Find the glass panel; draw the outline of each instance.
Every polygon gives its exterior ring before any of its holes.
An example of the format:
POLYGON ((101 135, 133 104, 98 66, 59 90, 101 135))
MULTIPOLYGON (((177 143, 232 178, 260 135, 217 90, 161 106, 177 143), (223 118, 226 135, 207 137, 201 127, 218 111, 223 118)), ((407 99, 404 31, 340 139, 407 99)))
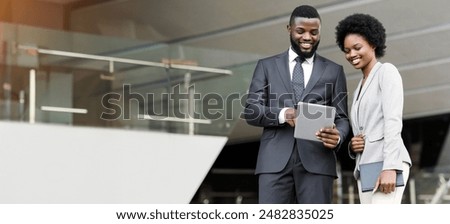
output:
POLYGON ((131 40, 49 30, 31 27, 2 24, 3 38, 12 51, 7 53, 9 59, 5 65, 5 71, 1 81, 6 86, 16 83, 21 83, 11 91, 3 93, 2 119, 22 120, 27 121, 30 115, 29 111, 28 98, 34 94, 30 93, 29 76, 31 68, 36 70, 36 109, 35 116, 36 122, 43 122, 73 125, 137 129, 192 134, 215 135, 226 135, 231 131, 243 108, 242 103, 252 75, 255 62, 261 56, 221 50, 203 49, 178 45, 167 45, 131 40), (21 99, 28 102, 21 104, 21 99))

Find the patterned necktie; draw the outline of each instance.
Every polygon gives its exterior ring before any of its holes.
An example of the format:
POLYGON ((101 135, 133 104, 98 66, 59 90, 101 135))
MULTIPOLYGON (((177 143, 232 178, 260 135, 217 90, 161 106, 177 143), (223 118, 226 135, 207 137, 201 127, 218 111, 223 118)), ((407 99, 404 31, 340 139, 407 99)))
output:
POLYGON ((303 61, 304 60, 300 57, 297 57, 295 60, 297 61, 293 70, 292 79, 292 85, 296 101, 296 103, 300 101, 304 88, 304 76, 303 69, 301 65, 303 61))

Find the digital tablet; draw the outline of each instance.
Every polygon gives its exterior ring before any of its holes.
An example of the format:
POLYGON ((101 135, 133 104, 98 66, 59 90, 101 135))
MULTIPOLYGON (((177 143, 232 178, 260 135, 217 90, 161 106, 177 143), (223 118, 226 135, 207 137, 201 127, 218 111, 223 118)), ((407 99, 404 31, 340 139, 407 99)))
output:
POLYGON ((334 123, 335 115, 336 111, 335 107, 311 103, 299 102, 298 104, 297 111, 296 124, 294 132, 294 137, 296 138, 316 141, 320 141, 314 134, 322 128, 329 128, 333 127, 334 123))

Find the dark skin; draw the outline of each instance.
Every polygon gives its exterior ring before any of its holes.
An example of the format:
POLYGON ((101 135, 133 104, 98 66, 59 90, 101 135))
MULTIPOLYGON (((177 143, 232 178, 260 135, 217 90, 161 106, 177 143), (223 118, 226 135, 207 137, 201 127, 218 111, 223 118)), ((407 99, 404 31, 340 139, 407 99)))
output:
MULTIPOLYGON (((320 29, 321 23, 318 18, 309 18, 297 17, 292 24, 288 25, 287 29, 290 35, 292 47, 295 52, 299 55, 303 55, 307 58, 311 57, 315 52, 319 43, 320 39, 320 29)), ((321 140, 326 148, 333 149, 337 146, 339 142, 340 134, 338 130, 333 126, 332 128, 323 128, 316 131, 316 137, 321 140)), ((291 127, 295 127, 296 123, 296 111, 294 108, 290 108, 285 111, 285 120, 291 127)))
MULTIPOLYGON (((366 39, 362 36, 357 34, 349 34, 345 37, 344 44, 344 49, 345 57, 350 64, 357 69, 361 69, 364 75, 362 82, 363 86, 373 67, 377 62, 377 59, 375 55, 375 47, 368 43, 366 39)), ((375 186, 374 191, 379 190, 384 193, 387 194, 395 191, 395 185, 396 175, 397 175, 395 170, 383 170, 378 178, 375 186)), ((364 151, 365 137, 363 134, 355 135, 351 140, 351 150, 356 153, 361 153, 364 151)))

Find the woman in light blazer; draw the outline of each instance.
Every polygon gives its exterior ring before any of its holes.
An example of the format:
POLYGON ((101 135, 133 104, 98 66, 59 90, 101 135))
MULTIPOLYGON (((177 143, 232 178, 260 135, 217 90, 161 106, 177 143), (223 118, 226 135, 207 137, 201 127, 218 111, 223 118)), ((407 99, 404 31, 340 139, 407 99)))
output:
POLYGON ((358 183, 360 202, 364 204, 369 203, 401 203, 405 186, 396 187, 396 177, 401 171, 405 185, 409 176, 409 171, 411 164, 411 159, 401 137, 402 125, 403 97, 403 86, 401 77, 396 67, 389 63, 379 63, 378 58, 384 57, 386 36, 384 26, 375 18, 366 14, 353 14, 339 22, 336 28, 336 42, 344 54, 346 59, 353 67, 362 71, 362 77, 355 91, 350 115, 352 130, 354 135, 349 145, 350 156, 357 161, 354 171, 354 175, 358 183), (363 192, 361 186, 359 165, 383 161, 382 170, 377 180, 373 191, 363 192))

